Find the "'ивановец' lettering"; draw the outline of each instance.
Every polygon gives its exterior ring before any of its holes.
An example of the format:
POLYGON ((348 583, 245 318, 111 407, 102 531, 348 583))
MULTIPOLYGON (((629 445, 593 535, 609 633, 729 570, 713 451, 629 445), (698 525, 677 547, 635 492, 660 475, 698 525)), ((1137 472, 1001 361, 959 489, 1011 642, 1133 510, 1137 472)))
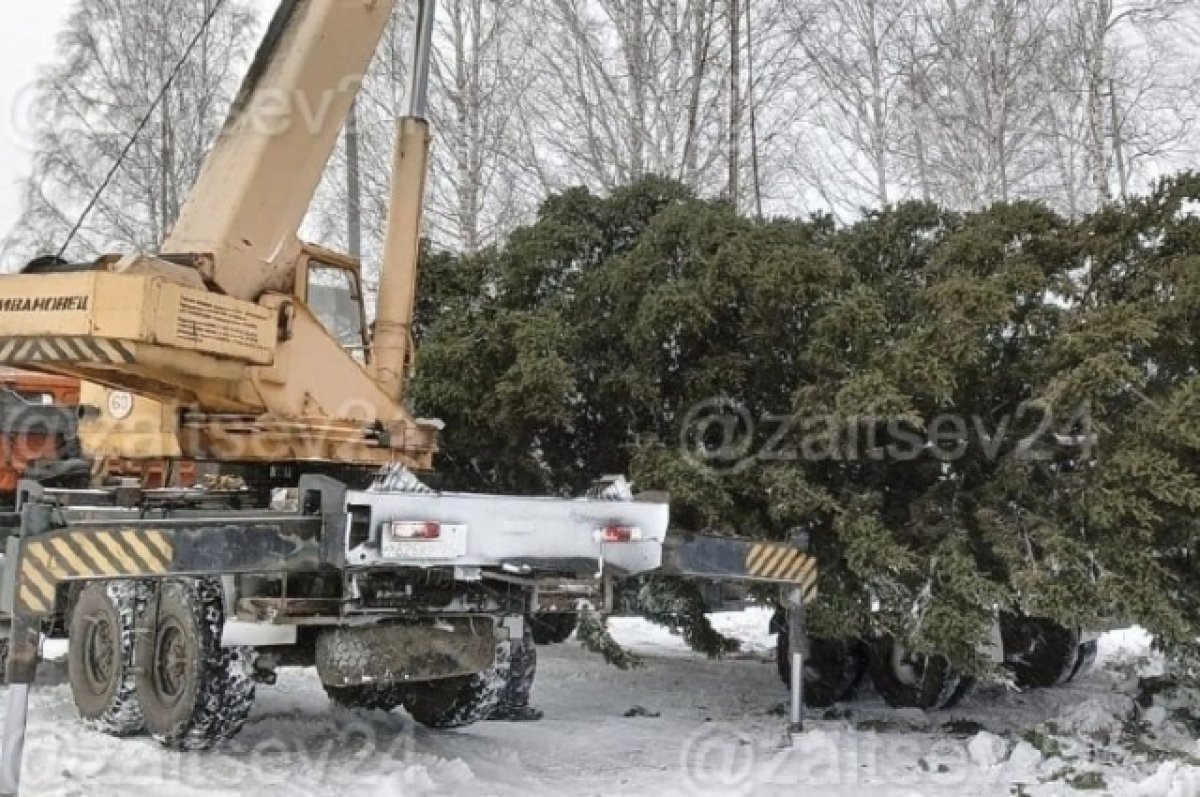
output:
POLYGON ((0 313, 56 312, 69 311, 83 311, 88 309, 89 296, 63 296, 61 297, 28 297, 0 299, 0 313))

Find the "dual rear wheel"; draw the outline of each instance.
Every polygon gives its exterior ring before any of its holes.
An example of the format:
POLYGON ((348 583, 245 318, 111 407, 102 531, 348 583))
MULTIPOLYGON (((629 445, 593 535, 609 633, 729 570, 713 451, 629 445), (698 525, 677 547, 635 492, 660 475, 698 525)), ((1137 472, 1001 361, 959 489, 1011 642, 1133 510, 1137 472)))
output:
MULTIPOLYGON (((893 707, 939 709, 952 707, 969 688, 969 681, 959 676, 944 657, 911 654, 887 636, 869 644, 857 639, 831 639, 813 638, 809 640, 809 654, 804 662, 803 694, 805 705, 814 708, 825 708, 854 697, 864 676, 868 674, 876 691, 893 707)), ((777 640, 776 661, 781 680, 790 688, 791 672, 788 630, 782 629, 777 640)))
POLYGON ((1045 688, 1065 685, 1090 671, 1097 654, 1097 641, 1084 639, 1081 633, 1046 619, 1006 613, 1000 617, 1000 628, 1003 645, 1005 665, 1012 673, 1018 686, 1029 688, 1045 688))
POLYGON ((147 731, 164 746, 180 750, 204 750, 239 733, 253 705, 255 692, 246 649, 220 647, 224 616, 220 582, 208 579, 180 579, 161 582, 157 590, 142 582, 93 583, 82 588, 71 612, 68 666, 71 689, 81 718, 102 731, 122 737, 147 731))

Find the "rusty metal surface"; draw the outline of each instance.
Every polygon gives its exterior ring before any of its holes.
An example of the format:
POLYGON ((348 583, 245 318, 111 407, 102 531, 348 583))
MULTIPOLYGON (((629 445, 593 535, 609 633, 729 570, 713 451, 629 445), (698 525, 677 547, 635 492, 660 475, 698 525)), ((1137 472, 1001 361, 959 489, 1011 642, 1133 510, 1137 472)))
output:
POLYGON ((342 601, 334 599, 288 598, 247 598, 238 602, 236 617, 240 619, 259 622, 273 622, 287 618, 293 619, 309 617, 323 617, 338 616, 342 607, 342 601))

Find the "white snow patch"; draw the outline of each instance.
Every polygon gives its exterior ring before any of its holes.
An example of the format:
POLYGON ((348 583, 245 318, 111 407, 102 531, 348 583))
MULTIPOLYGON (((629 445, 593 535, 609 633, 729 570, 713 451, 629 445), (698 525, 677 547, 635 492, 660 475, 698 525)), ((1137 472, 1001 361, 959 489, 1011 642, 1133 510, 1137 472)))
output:
POLYGON ((977 734, 968 743, 967 748, 971 759, 983 769, 988 769, 998 766, 1006 757, 1008 750, 1008 743, 1002 738, 994 734, 985 731, 977 734))
MULTIPOLYGON (((639 617, 614 617, 609 622, 611 633, 620 644, 641 655, 690 658, 697 657, 680 636, 661 626, 639 617)), ((769 633, 769 625, 775 609, 767 607, 756 607, 739 612, 718 612, 710 615, 710 621, 717 632, 741 641, 740 654, 773 654, 775 647, 775 635, 769 633)))
POLYGON ((1187 198, 1181 201, 1179 209, 1176 216, 1177 220, 1189 218, 1200 218, 1200 201, 1191 198, 1187 198))
POLYGON ((1154 774, 1139 782, 1126 784, 1122 793, 1128 797, 1196 797, 1200 792, 1200 769, 1182 765, 1177 762, 1172 761, 1161 764, 1154 774))
POLYGON ((1148 632, 1138 626, 1115 631, 1104 634, 1099 638, 1097 646, 1098 653, 1095 665, 1098 670, 1114 665, 1148 658, 1151 662, 1161 661, 1161 655, 1151 651, 1152 637, 1148 632))
POLYGON ((1044 758, 1041 752, 1025 741, 1018 741, 1009 756, 1009 763, 1012 768, 1020 772, 1035 771, 1040 765, 1044 758))
MULTIPOLYGON (((1104 636, 1100 641, 1101 669, 1066 688, 1022 693, 980 687, 952 712, 896 712, 865 688, 858 699, 832 713, 810 712, 805 733, 789 740, 781 708, 788 697, 771 661, 770 608, 713 616, 717 630, 743 640, 743 652, 724 661, 709 661, 689 651, 679 638, 645 621, 627 618, 612 621, 615 638, 644 656, 645 668, 627 672, 615 670, 571 642, 539 648, 539 677, 533 701, 547 716, 539 723, 483 723, 457 731, 433 732, 415 725, 405 714, 331 709, 313 672, 283 669, 276 687, 263 687, 245 731, 229 745, 203 755, 165 752, 148 739, 116 740, 86 731, 76 719, 69 688, 62 684, 34 689, 25 764, 25 793, 42 797, 125 797, 135 793, 214 797, 323 797, 334 793, 366 797, 556 797, 560 795, 635 797, 758 797, 1010 797, 1019 787, 1031 797, 1077 797, 1091 793, 1127 797, 1194 797, 1200 794, 1200 770, 1185 759, 1152 761, 1121 747, 1122 721, 1132 709, 1132 671, 1152 661, 1148 637, 1134 629, 1104 636), (1062 748, 1062 755, 1048 758, 1021 734, 1035 728, 1062 748), (1100 792, 1076 792, 1069 778, 1090 771, 1105 778, 1100 792), (642 716, 626 716, 635 705, 646 709, 642 716)), ((1175 724, 1156 713, 1144 715, 1168 728, 1175 724)))

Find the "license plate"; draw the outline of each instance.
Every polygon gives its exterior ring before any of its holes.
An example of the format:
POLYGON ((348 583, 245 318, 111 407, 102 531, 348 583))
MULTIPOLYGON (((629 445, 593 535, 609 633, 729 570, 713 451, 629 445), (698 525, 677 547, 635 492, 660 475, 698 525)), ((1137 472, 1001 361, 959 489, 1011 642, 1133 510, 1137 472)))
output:
POLYGON ((382 541, 382 554, 385 559, 406 560, 450 560, 465 556, 467 551, 467 526, 457 526, 441 525, 441 538, 434 540, 394 540, 385 535, 382 541))

